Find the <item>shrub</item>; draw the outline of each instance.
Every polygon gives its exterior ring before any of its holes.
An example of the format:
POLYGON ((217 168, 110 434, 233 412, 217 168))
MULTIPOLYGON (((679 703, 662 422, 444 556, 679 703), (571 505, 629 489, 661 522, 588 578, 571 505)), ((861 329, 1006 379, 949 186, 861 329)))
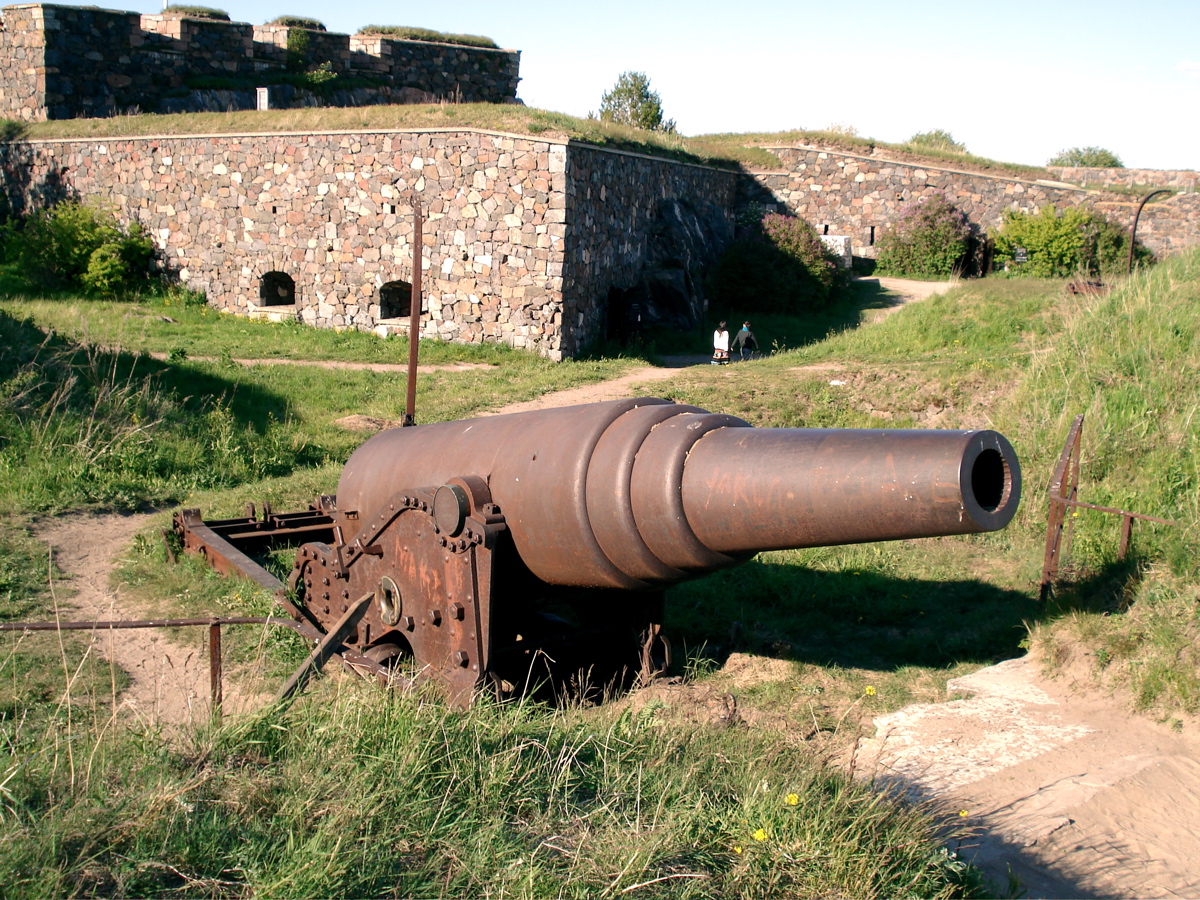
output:
POLYGON ((323 32, 327 29, 324 24, 318 20, 306 17, 290 15, 281 15, 272 20, 269 24, 285 26, 292 28, 298 28, 323 32))
POLYGON ((1047 166, 1067 167, 1124 168, 1123 163, 1115 153, 1100 147, 1076 147, 1061 151, 1047 162, 1047 166))
POLYGON ((966 149, 965 145, 956 141, 950 133, 941 129, 936 129, 931 131, 914 134, 907 143, 914 147, 965 153, 966 149))
POLYGON ((845 286, 847 279, 836 258, 825 246, 810 225, 801 219, 777 214, 771 214, 752 222, 724 253, 708 279, 707 287, 711 297, 724 306, 749 311, 796 313, 814 310, 823 306, 845 286))
POLYGON ((951 276, 959 269, 966 252, 970 229, 965 215, 940 193, 921 197, 903 208, 896 223, 884 231, 880 238, 876 270, 882 274, 913 277, 942 278, 951 276))
POLYGON ((445 33, 429 29, 416 27, 369 25, 359 29, 358 34, 376 34, 403 40, 446 43, 467 46, 481 47, 491 49, 499 49, 499 45, 491 38, 477 35, 445 33))
MULTIPOLYGON (((1036 214, 1013 211, 1006 211, 1004 225, 995 236, 995 260, 1016 267, 1020 273, 1041 277, 1067 277, 1081 272, 1089 275, 1114 274, 1124 271, 1128 257, 1128 233, 1098 213, 1079 207, 1069 207, 1060 213, 1048 204, 1036 214), (1012 263, 1018 246, 1026 251, 1027 261, 1023 263, 1012 263)), ((1153 261, 1153 255, 1139 245, 1135 250, 1135 258, 1143 262, 1153 261)))
POLYGON ((111 295, 132 288, 145 281, 154 247, 137 221, 122 229, 111 210, 98 206, 65 201, 51 208, 33 213, 16 227, 7 228, 5 236, 5 257, 19 265, 26 280, 35 288, 51 291, 73 289, 94 294, 111 295))
POLYGON ((222 21, 230 21, 230 16, 226 11, 202 6, 182 5, 174 4, 164 8, 163 13, 169 15, 176 15, 184 17, 201 18, 222 21))

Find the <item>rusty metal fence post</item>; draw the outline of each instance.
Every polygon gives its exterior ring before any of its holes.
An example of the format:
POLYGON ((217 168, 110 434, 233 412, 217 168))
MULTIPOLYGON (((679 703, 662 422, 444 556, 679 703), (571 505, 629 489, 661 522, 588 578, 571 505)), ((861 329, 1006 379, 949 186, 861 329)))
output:
POLYGON ((79 631, 115 630, 153 628, 207 626, 209 630, 210 696, 212 714, 215 719, 221 717, 223 701, 223 681, 221 629, 223 625, 242 625, 255 624, 278 625, 306 634, 303 628, 295 621, 278 617, 208 617, 204 618, 115 621, 21 622, 0 623, 0 632, 79 631))
POLYGON ((1081 437, 1084 415, 1080 413, 1073 422, 1051 481, 1049 493, 1050 505, 1048 518, 1047 537, 1039 594, 1041 601, 1047 599, 1058 576, 1061 561, 1069 549, 1072 536, 1074 520, 1078 513, 1067 514, 1070 509, 1085 509, 1122 516, 1122 524, 1117 558, 1124 559, 1131 545, 1133 520, 1137 519, 1168 525, 1178 525, 1174 521, 1120 509, 1081 502, 1077 499, 1079 482, 1081 457, 1081 437))

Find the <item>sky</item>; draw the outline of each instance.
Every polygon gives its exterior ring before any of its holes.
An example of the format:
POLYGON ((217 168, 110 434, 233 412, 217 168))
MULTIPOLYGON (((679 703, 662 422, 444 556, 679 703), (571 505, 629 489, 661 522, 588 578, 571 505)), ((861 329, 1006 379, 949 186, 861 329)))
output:
MULTIPOLYGON (((599 109, 602 96, 624 71, 643 71, 681 133, 764 132, 844 126, 873 139, 900 143, 917 133, 942 128, 975 154, 1006 162, 1041 165, 1064 148, 1098 146, 1115 152, 1128 168, 1200 169, 1200 0, 947 2, 940 0, 861 0, 845 3, 799 0, 600 0, 517 0, 400 5, 380 0, 349 0, 332 6, 320 0, 232 0, 222 6, 234 20, 259 24, 283 14, 316 17, 331 31, 351 33, 366 25, 403 25, 490 36, 502 47, 522 51, 519 97, 530 106, 582 116, 599 109)), ((114 7, 146 13, 161 11, 161 0, 114 7)))

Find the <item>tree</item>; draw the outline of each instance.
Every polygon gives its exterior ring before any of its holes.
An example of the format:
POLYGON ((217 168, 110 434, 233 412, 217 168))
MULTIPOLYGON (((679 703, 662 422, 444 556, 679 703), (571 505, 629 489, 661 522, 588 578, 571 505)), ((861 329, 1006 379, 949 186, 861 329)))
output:
POLYGON ((965 153, 966 149, 965 145, 954 140, 953 136, 949 132, 942 129, 937 129, 915 134, 909 139, 908 144, 918 147, 965 153))
POLYGON ((1076 147, 1061 151, 1047 162, 1047 166, 1067 167, 1124 168, 1122 161, 1115 153, 1100 147, 1076 147))
POLYGON ((659 94, 650 90, 649 79, 642 72, 625 72, 620 75, 612 90, 603 94, 600 112, 600 120, 666 133, 675 133, 675 121, 664 119, 659 94))

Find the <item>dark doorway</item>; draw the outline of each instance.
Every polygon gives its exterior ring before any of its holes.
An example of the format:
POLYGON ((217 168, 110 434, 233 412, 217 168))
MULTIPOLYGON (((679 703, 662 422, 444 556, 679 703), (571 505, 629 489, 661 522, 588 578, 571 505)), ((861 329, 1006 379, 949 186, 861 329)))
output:
POLYGON ((380 309, 380 319, 387 319, 407 317, 411 314, 412 285, 403 281, 393 281, 382 285, 379 291, 380 309))
POLYGON ((260 305, 269 306, 294 305, 296 301, 296 292, 294 279, 282 272, 274 271, 264 275, 260 285, 260 305))

